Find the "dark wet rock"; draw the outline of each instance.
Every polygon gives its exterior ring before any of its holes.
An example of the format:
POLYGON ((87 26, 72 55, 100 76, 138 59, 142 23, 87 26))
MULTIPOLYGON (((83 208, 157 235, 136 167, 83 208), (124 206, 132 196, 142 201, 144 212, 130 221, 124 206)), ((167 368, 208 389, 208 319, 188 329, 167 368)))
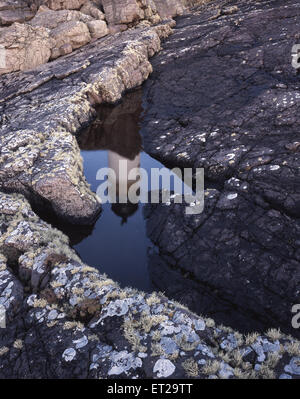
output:
MULTIPOLYGON (((234 329, 246 334, 254 331, 262 333, 274 325, 264 314, 259 314, 260 310, 255 312, 251 311, 247 308, 240 307, 238 303, 232 303, 230 299, 222 297, 222 291, 209 286, 185 270, 173 264, 169 257, 164 258, 163 250, 161 255, 154 253, 149 256, 148 265, 150 277, 154 290, 163 292, 166 296, 183 304, 189 309, 197 314, 201 314, 211 318, 219 324, 230 326, 234 329)), ((287 332, 293 332, 289 326, 284 324, 282 329, 287 332)))
MULTIPOLYGON (((163 268, 178 272, 199 283, 199 292, 204 285, 211 293, 246 313, 259 329, 264 325, 277 326, 297 334, 291 327, 291 306, 298 302, 300 281, 299 268, 300 192, 299 157, 299 77, 291 65, 291 48, 299 39, 298 25, 299 19, 298 1, 235 2, 215 2, 189 15, 179 18, 173 36, 165 41, 163 51, 153 59, 154 73, 147 82, 144 96, 145 114, 142 127, 144 150, 168 165, 198 168, 203 167, 207 187, 218 187, 206 192, 204 212, 198 216, 185 216, 185 207, 178 205, 148 207, 148 231, 151 238, 159 247, 163 268)), ((193 309, 214 314, 205 292, 204 301, 194 299, 193 309)), ((158 287, 167 293, 172 290, 168 282, 161 280, 158 287)), ((160 273, 155 259, 150 264, 154 274, 160 273)), ((194 298, 190 294, 185 300, 190 307, 194 298)), ((242 320, 235 320, 237 327, 242 320)), ((226 321, 222 315, 218 320, 226 321)))
POLYGON ((0 185, 2 189, 20 192, 37 203, 49 207, 59 216, 73 223, 91 223, 99 213, 100 207, 98 200, 87 184, 83 174, 82 162, 78 145, 74 135, 95 116, 94 104, 103 102, 114 103, 120 99, 124 91, 141 85, 153 69, 147 59, 160 49, 160 37, 164 37, 172 33, 169 24, 156 27, 129 31, 94 43, 77 52, 29 72, 9 74, 0 79, 1 94, 0 107, 1 120, 0 125, 0 185))
POLYGON ((186 215, 186 207, 180 204, 162 205, 147 205, 146 211, 148 235, 159 248, 162 265, 156 263, 155 258, 150 262, 150 266, 155 274, 160 290, 184 303, 198 313, 205 314, 227 324, 232 315, 231 325, 245 332, 256 328, 279 327, 284 331, 299 335, 291 325, 291 311, 293 304, 297 303, 299 297, 300 273, 299 242, 300 224, 288 215, 273 209, 267 203, 261 204, 251 192, 247 183, 233 179, 226 182, 224 191, 207 190, 205 194, 205 209, 201 215, 186 215), (181 284, 181 290, 175 291, 179 281, 173 287, 169 279, 158 278, 157 274, 162 267, 160 274, 168 273, 168 265, 187 277, 181 284), (227 318, 214 313, 218 307, 225 312, 227 307, 236 309, 237 315, 227 314, 227 318), (196 292, 193 304, 193 294, 188 294, 189 290, 196 292), (194 280, 192 290, 188 283, 194 280), (214 304, 222 299, 223 305, 214 304), (241 319, 239 313, 245 314, 241 319), (243 318, 247 319, 242 325, 243 318), (202 296, 207 299, 201 300, 202 296))
POLYGON ((0 293, 1 298, 0 303, 1 309, 5 308, 6 312, 6 323, 13 320, 14 316, 18 313, 22 305, 23 297, 23 287, 16 277, 12 273, 6 266, 6 259, 1 253, 0 258, 0 293))
POLYGON ((67 237, 38 218, 32 211, 27 201, 20 195, 1 195, 0 223, 4 232, 0 237, 1 259, 1 269, 0 302, 8 312, 6 328, 0 328, 0 378, 7 378, 181 378, 298 378, 299 341, 272 329, 265 335, 255 334, 244 336, 228 328, 215 326, 213 320, 197 316, 179 304, 169 300, 161 294, 146 294, 130 288, 123 289, 96 270, 83 264, 69 247, 67 237))
POLYGON ((205 167, 205 179, 222 183, 231 176, 248 182, 253 192, 272 207, 294 217, 300 217, 300 203, 299 149, 296 144, 299 140, 299 77, 291 65, 291 46, 298 42, 298 2, 291 0, 275 2, 252 2, 246 1, 213 3, 193 14, 179 19, 174 35, 165 43, 163 51, 153 61, 154 73, 147 84, 145 97, 146 113, 143 132, 146 151, 168 164, 198 167, 205 167), (233 13, 227 13, 222 4, 237 7, 233 13))

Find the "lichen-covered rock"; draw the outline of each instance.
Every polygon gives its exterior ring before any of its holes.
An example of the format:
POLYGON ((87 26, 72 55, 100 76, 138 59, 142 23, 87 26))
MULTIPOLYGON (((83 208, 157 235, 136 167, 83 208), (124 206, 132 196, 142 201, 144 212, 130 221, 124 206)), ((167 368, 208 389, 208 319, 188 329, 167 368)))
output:
POLYGON ((153 70, 148 59, 160 50, 160 38, 171 33, 171 29, 167 23, 166 25, 145 29, 137 29, 118 36, 102 39, 101 46, 96 42, 76 53, 43 66, 33 72, 5 75, 0 81, 2 97, 0 101, 1 124, 0 131, 0 186, 4 188, 24 193, 27 197, 43 206, 51 207, 57 215, 73 223, 92 223, 99 212, 100 204, 94 193, 91 192, 83 174, 82 162, 77 142, 74 136, 95 114, 94 104, 105 102, 113 103, 120 99, 124 91, 141 85, 153 70))
POLYGON ((100 205, 94 195, 90 192, 82 174, 82 163, 76 139, 65 130, 61 129, 48 135, 39 134, 33 130, 19 130, 19 136, 14 133, 2 136, 1 141, 2 150, 1 154, 7 165, 2 174, 2 183, 12 190, 24 192, 33 200, 46 201, 50 204, 55 213, 75 223, 90 223, 99 211, 100 205), (29 186, 22 187, 22 181, 29 186), (18 176, 18 181, 14 179, 18 176))
POLYGON ((0 194, 0 222, 3 233, 0 239, 0 302, 7 309, 6 328, 0 328, 0 378, 204 378, 299 378, 298 365, 300 342, 273 329, 263 335, 255 334, 244 336, 228 328, 215 326, 213 320, 197 316, 180 305, 169 300, 161 294, 146 294, 129 288, 123 289, 96 270, 83 264, 68 246, 68 240, 64 235, 41 220, 33 213, 28 203, 22 196, 0 194))
MULTIPOLYGON (((38 218, 22 195, 0 193, 0 305, 5 308, 6 328, 0 328, 0 378, 277 378, 286 379, 299 378, 300 343, 294 338, 272 329, 264 333, 243 335, 229 328, 215 325, 214 321, 197 315, 161 294, 145 294, 133 289, 123 289, 93 268, 85 265, 69 247, 67 237, 38 218)), ((174 47, 181 43, 178 57, 167 47, 162 56, 177 57, 166 81, 171 92, 174 84, 181 94, 174 97, 174 102, 164 108, 164 95, 159 91, 145 120, 146 145, 153 149, 163 128, 167 138, 174 123, 179 129, 173 133, 177 138, 164 145, 166 159, 184 166, 208 166, 209 177, 222 183, 218 190, 207 190, 206 212, 192 220, 182 215, 182 206, 154 208, 147 215, 150 236, 160 247, 166 261, 182 266, 207 282, 211 281, 232 300, 236 299, 228 287, 233 280, 237 299, 243 288, 250 309, 265 302, 263 285, 274 291, 278 289, 289 304, 293 301, 298 283, 298 257, 295 237, 299 235, 299 227, 295 220, 298 191, 288 179, 285 197, 274 203, 255 186, 257 177, 240 174, 244 159, 250 171, 269 165, 260 183, 264 185, 271 173, 278 171, 280 157, 288 152, 288 166, 294 174, 298 145, 291 127, 285 126, 284 150, 278 151, 279 140, 271 140, 275 155, 266 148, 266 143, 251 136, 250 147, 238 135, 238 143, 227 145, 230 115, 225 110, 222 119, 224 138, 211 125, 210 134, 199 132, 200 116, 207 122, 214 120, 213 112, 206 114, 199 97, 195 100, 188 83, 194 74, 181 74, 180 56, 191 50, 195 62, 198 40, 204 40, 202 49, 215 51, 218 41, 220 54, 212 54, 212 60, 226 58, 222 71, 230 68, 237 74, 230 62, 236 45, 232 21, 239 27, 236 16, 243 5, 246 17, 251 21, 251 17, 280 21, 294 16, 293 1, 285 2, 285 7, 272 8, 269 2, 261 2, 262 13, 240 0, 238 6, 201 9, 201 14, 186 17, 187 25, 192 24, 196 37, 183 25, 184 40, 176 35, 174 47), (185 141, 190 137, 199 139, 199 145, 194 146, 195 155, 185 141), (201 270, 194 268, 194 259, 199 259, 201 270), (226 163, 234 160, 238 158, 237 167, 226 163), (247 276, 256 281, 249 287, 247 276), (200 152, 208 163, 198 159, 200 152), (233 39, 233 48, 225 41, 233 39), (189 119, 184 116, 192 107, 189 119), (191 41, 192 48, 187 46, 186 40, 191 41), (168 119, 163 120, 162 109, 168 119), (183 222, 178 227, 179 216, 183 222)), ((3 189, 22 193, 34 202, 50 205, 56 214, 72 222, 91 222, 99 210, 99 204, 84 180, 78 146, 74 136, 93 116, 95 103, 118 101, 125 90, 141 84, 153 69, 148 59, 160 49, 160 38, 171 34, 170 24, 150 28, 133 30, 89 45, 73 54, 38 68, 33 72, 9 74, 1 78, 0 184, 3 189)), ((247 58, 261 81, 268 75, 260 76, 260 58, 247 58)), ((286 173, 272 180, 273 187, 279 191, 286 173)), ((185 58, 182 63, 196 71, 199 79, 199 70, 185 58)), ((159 57, 155 63, 158 69, 163 67, 165 60, 159 57)), ((70 52, 70 42, 61 46, 64 53, 70 52)), ((151 88, 156 94, 154 79, 147 94, 151 99, 151 88)), ((206 95, 206 101, 217 92, 216 88, 206 95)), ((254 121, 263 129, 263 118, 254 121)), ((192 87, 198 87, 197 79, 192 79, 192 87)), ((206 65, 201 53, 199 65, 206 65)), ((222 105, 231 104, 232 95, 222 105)), ((248 131, 254 128, 245 121, 248 131)), ((247 43, 246 31, 241 38, 247 43)), ((270 138, 273 132, 263 130, 270 138)), ((161 148, 155 147, 157 157, 161 148)), ((275 291, 273 297, 277 304, 277 296, 275 291)))
POLYGON ((2 321, 5 325, 4 327, 1 325, 2 328, 6 328, 7 323, 9 323, 20 310, 22 306, 23 298, 23 286, 13 273, 11 269, 7 268, 6 263, 7 259, 0 253, 0 308, 1 316, 4 316, 2 321), (5 314, 3 315, 3 310, 5 310, 5 314))

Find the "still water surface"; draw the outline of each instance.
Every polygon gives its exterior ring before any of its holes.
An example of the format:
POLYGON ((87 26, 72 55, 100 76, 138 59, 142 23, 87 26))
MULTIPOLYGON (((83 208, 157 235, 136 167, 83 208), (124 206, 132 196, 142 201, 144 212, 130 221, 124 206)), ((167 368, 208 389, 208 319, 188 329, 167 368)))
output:
MULTIPOLYGON (((296 334, 289 327, 282 323, 278 324, 278 318, 274 321, 272 315, 267 318, 262 308, 253 313, 237 303, 232 303, 222 296, 222 292, 215 291, 201 281, 190 276, 186 276, 184 271, 169 263, 167 259, 160 256, 159 252, 147 236, 146 222, 144 218, 143 204, 132 204, 104 204, 102 213, 94 226, 72 226, 68 229, 65 225, 63 230, 69 235, 72 245, 84 262, 99 269, 100 273, 105 273, 123 287, 128 286, 134 287, 147 292, 157 290, 165 292, 168 297, 179 301, 189 307, 194 312, 211 317, 219 324, 228 325, 242 332, 247 333, 253 331, 265 331, 269 328, 279 328, 289 333, 296 334)), ((101 181, 96 180, 97 171, 101 168, 108 167, 115 169, 119 160, 127 160, 129 169, 133 167, 142 167, 150 176, 151 168, 163 168, 162 164, 143 152, 140 130, 143 111, 141 103, 142 96, 140 92, 133 92, 125 96, 122 103, 114 107, 105 106, 98 109, 98 118, 78 136, 78 140, 82 153, 85 175, 95 193, 101 181)), ((165 188, 161 181, 159 188, 165 188)))
MULTIPOLYGON (((148 272, 148 253, 154 250, 153 246, 146 233, 146 225, 143 213, 143 204, 103 204, 103 211, 91 234, 78 243, 74 247, 84 262, 99 269, 113 279, 119 282, 121 286, 131 286, 148 292, 154 290, 148 272)), ((126 96, 126 100, 116 107, 104 106, 99 111, 99 116, 90 127, 83 131, 78 140, 84 162, 84 170, 86 178, 95 193, 101 181, 96 180, 98 168, 109 167, 117 171, 118 160, 127 160, 128 170, 134 167, 142 167, 150 177, 152 168, 164 168, 162 164, 142 151, 142 142, 140 134, 140 120, 142 112, 140 93, 136 92, 126 96)), ((160 188, 164 188, 161 181, 160 188)), ((177 181, 179 177, 173 176, 177 181)))

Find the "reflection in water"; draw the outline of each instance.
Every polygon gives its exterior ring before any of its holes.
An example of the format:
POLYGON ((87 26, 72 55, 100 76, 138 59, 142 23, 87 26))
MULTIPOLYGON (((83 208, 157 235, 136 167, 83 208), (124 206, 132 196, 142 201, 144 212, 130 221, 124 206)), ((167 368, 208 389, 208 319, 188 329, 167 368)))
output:
MULTIPOLYGON (((128 203, 103 204, 103 211, 91 234, 74 247, 84 261, 89 264, 98 268, 123 286, 133 286, 146 291, 153 291, 147 268, 148 249, 152 246, 151 241, 147 238, 144 218, 141 204, 128 203)), ((128 172, 133 168, 138 168, 141 164, 147 171, 152 167, 162 168, 161 164, 152 159, 146 154, 142 152, 142 141, 139 132, 140 115, 142 111, 141 100, 141 90, 127 94, 124 101, 116 106, 103 106, 99 108, 98 118, 85 130, 81 133, 78 139, 84 161, 84 168, 86 177, 91 186, 92 190, 96 192, 100 182, 96 180, 96 175, 99 168, 108 167, 114 169, 119 183, 123 184, 123 189, 127 193, 129 188, 135 181, 123 182, 119 172, 119 160, 126 160, 128 172)), ((121 194, 117 192, 117 197, 121 194)))
MULTIPOLYGON (((125 204, 104 204, 102 214, 92 230, 83 238, 82 230, 78 230, 81 235, 77 238, 74 234, 70 236, 74 247, 84 262, 99 269, 113 279, 119 282, 121 286, 132 286, 144 291, 161 290, 171 297, 190 307, 192 311, 214 318, 217 323, 222 323, 244 332, 267 330, 269 321, 261 315, 247 313, 243 308, 224 300, 221 292, 216 293, 199 282, 183 274, 168 257, 162 258, 147 236, 143 204, 125 204)), ((108 167, 114 168, 118 177, 118 161, 127 159, 128 170, 134 167, 142 167, 150 174, 151 168, 163 168, 162 164, 142 152, 142 141, 139 132, 140 115, 142 110, 141 103, 141 92, 137 91, 127 95, 122 103, 114 107, 107 106, 99 108, 99 116, 91 126, 81 133, 78 139, 82 152, 86 177, 93 191, 97 190, 99 183, 96 179, 96 175, 99 168, 108 167)), ((174 237, 180 232, 174 231, 174 237)), ((126 188, 126 193, 129 188, 131 182, 126 188)))
POLYGON ((115 203, 117 204, 112 204, 111 208, 114 213, 122 219, 121 224, 122 225, 127 222, 128 217, 132 216, 138 209, 138 204, 133 204, 129 202, 127 204, 123 204, 115 203))
POLYGON ((139 177, 135 180, 131 180, 127 179, 127 177, 120 173, 119 169, 120 161, 127 161, 127 170, 129 175, 130 171, 140 167, 140 153, 137 154, 133 160, 126 158, 115 152, 108 150, 108 167, 113 170, 114 170, 116 178, 116 189, 117 187, 116 197, 117 203, 112 204, 112 209, 114 213, 122 218, 122 224, 126 223, 128 217, 133 215, 137 210, 139 205, 131 203, 128 198, 128 192, 131 186, 139 181, 139 177), (120 201, 122 196, 121 193, 125 193, 125 198, 123 198, 123 201, 120 201))
MULTIPOLYGON (((139 204, 132 204, 126 197, 123 203, 119 203, 119 188, 121 188, 121 192, 128 193, 130 186, 139 180, 133 181, 125 179, 119 172, 119 161, 127 161, 128 175, 132 169, 139 168, 141 160, 142 140, 139 131, 139 121, 142 110, 141 101, 141 90, 136 91, 128 94, 125 101, 114 107, 108 105, 100 107, 98 117, 94 123, 80 135, 78 141, 81 149, 84 151, 106 150, 108 159, 107 165, 102 165, 99 158, 98 168, 106 166, 114 170, 117 178, 117 203, 111 205, 112 211, 121 218, 121 224, 126 223, 128 218, 133 215, 139 209, 139 204)), ((82 156, 85 158, 85 151, 82 156)), ((90 183, 89 175, 87 177, 90 183)))
POLYGON ((116 106, 104 105, 99 108, 97 119, 86 129, 79 135, 78 142, 83 151, 108 150, 116 153, 125 158, 132 160, 141 152, 142 146, 142 140, 139 131, 140 116, 142 112, 141 97, 141 91, 139 90, 127 94, 123 102, 116 106))
MULTIPOLYGON (((98 267, 101 272, 105 272, 108 276, 119 282, 123 286, 132 286, 145 291, 153 291, 148 268, 148 252, 153 250, 153 245, 147 236, 142 203, 134 204, 127 201, 123 201, 127 203, 104 204, 101 216, 95 225, 92 233, 80 242, 77 241, 74 247, 81 257, 83 261, 92 266, 98 267)), ((141 91, 136 91, 126 95, 123 102, 114 107, 110 106, 103 106, 99 108, 98 118, 86 129, 82 131, 78 139, 84 161, 84 173, 92 189, 95 193, 102 182, 95 180, 98 169, 108 167, 114 170, 118 181, 121 185, 121 191, 127 193, 132 184, 136 184, 139 180, 123 181, 119 171, 119 161, 126 161, 128 174, 133 168, 142 167, 150 177, 152 167, 162 169, 163 165, 142 151, 142 140, 139 132, 140 117, 142 112, 141 99, 141 91)), ((117 198, 122 193, 117 191, 117 198)), ((161 181, 161 187, 165 184, 161 181)))

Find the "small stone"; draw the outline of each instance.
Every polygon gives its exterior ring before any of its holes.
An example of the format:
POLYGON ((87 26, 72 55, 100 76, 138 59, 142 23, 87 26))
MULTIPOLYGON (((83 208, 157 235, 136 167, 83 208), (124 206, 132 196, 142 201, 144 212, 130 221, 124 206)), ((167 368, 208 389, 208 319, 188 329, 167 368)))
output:
POLYGON ((232 193, 234 194, 230 194, 226 197, 230 200, 237 198, 238 194, 236 193, 232 193))
POLYGON ((62 356, 66 362, 72 361, 76 355, 76 353, 75 349, 71 348, 66 349, 63 353, 62 356))
POLYGON ((290 361, 290 363, 289 364, 285 366, 284 371, 288 373, 296 375, 300 375, 300 357, 293 357, 290 361))
POLYGON ((76 349, 78 349, 83 347, 87 345, 88 344, 88 340, 86 336, 84 335, 83 337, 77 340, 76 340, 72 342, 76 345, 76 349))
POLYGON ((279 377, 279 379, 292 379, 292 376, 288 374, 281 374, 279 377))
POLYGON ((96 38, 97 39, 106 36, 109 32, 106 22, 101 20, 92 20, 94 21, 89 21, 87 24, 92 38, 96 38))
POLYGON ((54 309, 50 311, 48 315, 48 320, 53 320, 57 318, 58 316, 58 312, 54 309))
POLYGON ((173 363, 170 360, 166 359, 159 359, 155 364, 153 370, 154 373, 157 373, 157 377, 162 378, 166 378, 170 376, 174 373, 175 369, 175 367, 173 363))
POLYGON ((204 331, 206 326, 204 321, 202 319, 198 319, 193 321, 194 327, 196 331, 204 331))

